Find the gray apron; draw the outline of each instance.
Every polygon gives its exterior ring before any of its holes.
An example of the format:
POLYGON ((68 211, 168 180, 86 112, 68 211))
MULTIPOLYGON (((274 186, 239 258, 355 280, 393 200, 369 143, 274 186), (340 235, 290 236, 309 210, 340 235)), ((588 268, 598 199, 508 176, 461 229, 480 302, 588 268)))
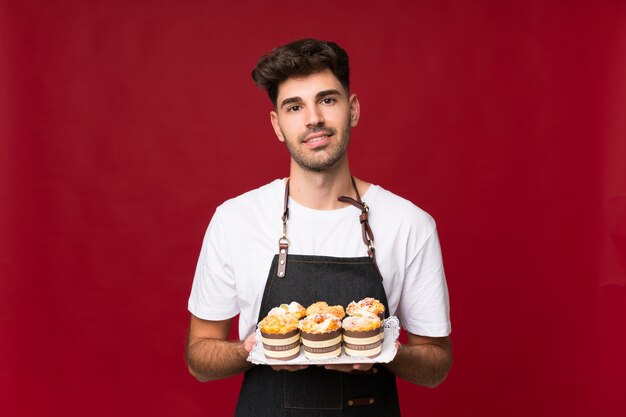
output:
MULTIPOLYGON (((293 372, 285 371, 274 371, 270 366, 260 365, 252 368, 245 373, 235 415, 239 417, 277 417, 384 416, 395 417, 400 415, 395 375, 384 367, 376 365, 368 372, 356 371, 349 373, 327 370, 322 366, 313 365, 303 370, 293 372)), ((288 217, 288 181, 285 193, 285 209, 283 217, 283 236, 279 243, 279 253, 274 256, 265 287, 257 322, 267 315, 271 308, 294 301, 306 306, 318 301, 325 301, 332 305, 347 306, 351 301, 373 296, 385 305, 386 315, 389 309, 380 273, 375 262, 373 236, 367 221, 367 206, 360 201, 360 197, 354 185, 358 201, 347 197, 340 197, 341 201, 347 202, 360 208, 364 242, 368 245, 369 256, 352 258, 299 255, 288 255, 288 241, 286 237, 286 224, 288 217)))

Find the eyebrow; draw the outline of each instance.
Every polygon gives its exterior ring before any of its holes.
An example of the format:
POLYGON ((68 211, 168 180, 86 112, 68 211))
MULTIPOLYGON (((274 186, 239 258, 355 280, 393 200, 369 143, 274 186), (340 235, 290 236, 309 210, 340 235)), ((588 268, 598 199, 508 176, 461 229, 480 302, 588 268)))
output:
MULTIPOLYGON (((339 91, 335 89, 328 89, 330 90, 325 90, 321 91, 316 94, 316 99, 318 100, 324 97, 326 97, 330 95, 340 95, 339 91)), ((280 105, 280 109, 289 104, 298 103, 299 103, 303 101, 301 97, 295 96, 297 97, 290 97, 283 100, 280 105)))

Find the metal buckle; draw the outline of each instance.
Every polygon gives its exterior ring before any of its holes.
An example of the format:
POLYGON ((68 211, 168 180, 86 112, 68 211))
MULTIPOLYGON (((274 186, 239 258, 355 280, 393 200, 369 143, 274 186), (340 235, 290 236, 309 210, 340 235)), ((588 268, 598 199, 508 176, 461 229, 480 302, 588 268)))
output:
POLYGON ((370 257, 373 258, 375 257, 375 249, 374 242, 370 239, 368 237, 368 248, 370 253, 371 253, 370 257))

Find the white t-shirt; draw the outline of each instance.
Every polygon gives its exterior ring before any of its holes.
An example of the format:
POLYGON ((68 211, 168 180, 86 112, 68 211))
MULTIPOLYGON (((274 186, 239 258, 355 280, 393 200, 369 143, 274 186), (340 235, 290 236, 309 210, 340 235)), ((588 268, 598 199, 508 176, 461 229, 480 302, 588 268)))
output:
MULTIPOLYGON (((226 320, 239 314, 239 336, 242 340, 254 331, 271 262, 278 249, 278 241, 282 234, 282 217, 284 201, 284 180, 277 180, 227 201, 217 208, 205 234, 188 304, 189 311, 197 317, 207 320, 226 320)), ((376 256, 388 301, 390 314, 398 316, 404 328, 410 333, 434 337, 447 336, 451 331, 448 294, 435 222, 428 214, 410 202, 376 185, 371 185, 361 199, 370 206, 369 221, 375 238, 376 256)), ((287 231, 289 242, 289 254, 346 257, 367 256, 367 248, 363 241, 359 216, 361 211, 352 206, 334 210, 316 210, 304 207, 290 198, 287 231)))

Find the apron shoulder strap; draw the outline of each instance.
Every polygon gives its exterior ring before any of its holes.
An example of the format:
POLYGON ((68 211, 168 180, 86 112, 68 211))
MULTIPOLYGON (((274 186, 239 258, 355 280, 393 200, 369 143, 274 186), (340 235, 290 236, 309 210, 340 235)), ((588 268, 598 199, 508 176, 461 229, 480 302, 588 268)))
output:
POLYGON ((366 203, 362 201, 355 182, 354 177, 351 177, 354 190, 356 194, 357 200, 346 196, 340 196, 338 200, 352 205, 361 210, 361 214, 359 217, 362 230, 362 239, 368 249, 368 254, 373 261, 376 261, 375 257, 374 236, 368 220, 368 216, 369 208, 366 203))

